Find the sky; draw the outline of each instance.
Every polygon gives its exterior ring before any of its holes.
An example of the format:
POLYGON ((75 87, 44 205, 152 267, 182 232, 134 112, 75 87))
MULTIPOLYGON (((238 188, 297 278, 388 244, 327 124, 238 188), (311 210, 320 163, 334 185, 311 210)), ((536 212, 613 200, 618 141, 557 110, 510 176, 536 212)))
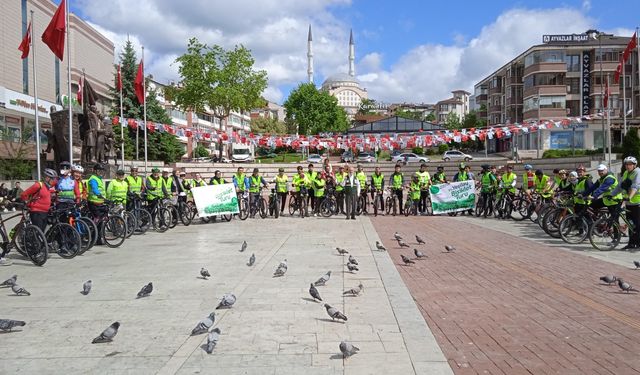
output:
POLYGON ((503 1, 460 1, 456 2, 415 0, 180 0, 70 0, 72 10, 115 43, 116 61, 128 37, 140 52, 140 46, 145 46, 145 69, 159 82, 179 81, 178 66, 174 60, 186 51, 187 40, 193 36, 208 44, 217 44, 229 49, 240 43, 252 51, 256 69, 265 69, 270 80, 263 96, 274 102, 283 103, 291 90, 307 80, 307 32, 310 24, 313 29, 315 84, 319 87, 330 74, 348 72, 348 44, 350 28, 354 32, 356 60, 356 75, 368 92, 369 98, 386 103, 433 103, 450 97, 453 90, 462 89, 472 92, 476 83, 533 45, 541 43, 543 34, 562 34, 581 33, 591 28, 621 36, 631 36, 640 22, 638 0, 503 1))

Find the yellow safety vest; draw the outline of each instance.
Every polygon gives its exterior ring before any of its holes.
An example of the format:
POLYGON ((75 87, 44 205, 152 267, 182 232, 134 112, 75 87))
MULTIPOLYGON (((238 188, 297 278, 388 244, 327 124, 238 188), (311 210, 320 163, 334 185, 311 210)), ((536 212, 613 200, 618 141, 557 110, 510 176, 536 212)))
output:
POLYGON ((111 200, 118 203, 126 203, 127 194, 128 190, 128 185, 126 181, 120 181, 116 180, 112 180, 109 184, 107 188, 107 199, 111 200))
POLYGON ((282 176, 276 175, 275 179, 276 181, 276 191, 280 193, 284 193, 287 191, 287 187, 288 177, 285 175, 282 176))
MULTIPOLYGON (((89 180, 89 185, 93 179, 97 182, 100 196, 104 197, 105 195, 105 188, 103 179, 95 175, 92 175, 89 180)), ((100 198, 98 195, 94 194, 93 189, 89 188, 88 195, 88 201, 92 203, 99 204, 105 203, 104 202, 104 198, 100 198)))
POLYGON ((146 179, 148 180, 151 187, 152 188, 147 191, 147 200, 151 201, 153 200, 162 198, 163 194, 162 189, 163 184, 163 180, 162 177, 158 177, 157 181, 151 176, 150 176, 146 179))

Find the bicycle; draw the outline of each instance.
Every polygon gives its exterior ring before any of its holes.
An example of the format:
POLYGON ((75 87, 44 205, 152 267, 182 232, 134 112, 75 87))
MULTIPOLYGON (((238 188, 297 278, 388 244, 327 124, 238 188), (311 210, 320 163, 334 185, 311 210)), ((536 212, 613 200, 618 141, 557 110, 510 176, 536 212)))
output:
POLYGON ((250 193, 250 198, 249 217, 254 218, 257 212, 262 219, 266 218, 267 214, 267 203, 265 199, 261 193, 264 188, 265 187, 261 187, 258 193, 250 193))
POLYGON ((385 192, 389 191, 389 189, 385 189, 385 191, 381 189, 376 189, 375 191, 374 198, 372 203, 374 208, 374 216, 378 216, 378 210, 380 209, 384 214, 384 209, 385 197, 384 199, 385 192))
POLYGON ((239 211, 238 216, 240 220, 246 220, 249 216, 249 193, 246 189, 245 191, 237 193, 238 197, 238 201, 239 211))
POLYGON ((138 225, 136 217, 132 212, 126 211, 125 207, 123 202, 118 201, 114 201, 114 207, 110 210, 110 214, 119 216, 123 218, 126 224, 126 234, 125 238, 130 238, 135 232, 138 225))
POLYGON ((179 219, 179 214, 178 210, 173 203, 171 198, 167 197, 166 197, 162 199, 161 198, 158 204, 162 207, 169 211, 169 212, 171 216, 169 223, 169 229, 172 229, 176 227, 178 223, 179 219))
POLYGON ((99 206, 99 211, 93 218, 99 233, 98 238, 102 243, 111 248, 115 248, 120 246, 125 241, 127 233, 127 229, 125 219, 114 210, 114 203, 110 201, 105 201, 103 206, 99 206))
MULTIPOLYGON (((150 212, 151 222, 153 227, 157 232, 162 233, 166 232, 172 224, 172 215, 170 211, 166 208, 162 206, 160 199, 157 199, 152 208, 150 212)), ((147 201, 147 209, 149 206, 151 201, 147 201)))
POLYGON ((511 214, 513 194, 507 188, 501 187, 497 194, 497 200, 495 206, 494 214, 496 218, 505 219, 510 218, 511 214))
POLYGON ((494 207, 493 200, 494 202, 495 193, 493 189, 491 191, 483 193, 481 192, 479 196, 478 202, 476 203, 475 214, 477 218, 481 216, 485 217, 493 215, 494 207))
POLYGON ((404 212, 404 216, 407 217, 410 215, 416 216, 418 214, 419 198, 417 199, 413 199, 410 194, 409 194, 406 201, 405 202, 404 212))
POLYGON ((82 241, 78 232, 67 222, 69 213, 66 208, 59 209, 51 208, 48 214, 47 222, 51 225, 45 232, 45 237, 50 247, 50 252, 55 252, 61 257, 65 259, 72 259, 81 251, 82 245, 82 241))
POLYGON ((40 228, 32 224, 26 206, 19 203, 14 203, 14 207, 21 208, 21 212, 17 214, 0 221, 0 237, 4 246, 15 247, 18 252, 29 259, 33 263, 38 266, 44 265, 48 258, 48 246, 45 235, 40 228), (8 236, 6 229, 5 222, 21 216, 20 222, 11 230, 8 236))
POLYGON ((558 231, 561 239, 565 242, 571 244, 577 244, 582 242, 587 239, 591 226, 601 217, 608 216, 607 211, 602 209, 597 211, 590 207, 588 207, 583 213, 577 214, 573 212, 569 215, 565 216, 560 222, 558 231))
POLYGON ((305 187, 300 187, 300 191, 292 197, 289 201, 289 212, 292 217, 296 211, 300 211, 300 217, 303 218, 306 216, 308 217, 308 207, 306 203, 307 201, 308 189, 305 187))
POLYGON ((396 192, 393 188, 391 191, 391 195, 386 198, 385 205, 386 213, 387 215, 391 214, 394 216, 396 216, 398 209, 400 205, 399 199, 396 192))
POLYGON ((621 240, 623 234, 626 228, 622 228, 619 219, 621 219, 628 229, 630 234, 634 229, 634 225, 626 216, 626 211, 620 205, 615 221, 614 217, 608 216, 601 217, 594 222, 589 231, 588 235, 591 245, 596 249, 602 251, 609 251, 617 247, 621 240))
POLYGON ((370 185, 365 183, 365 187, 361 189, 360 195, 358 198, 356 208, 356 215, 359 215, 358 216, 362 214, 368 215, 367 206, 368 208, 369 200, 369 195, 370 185))
POLYGON ((335 189, 333 186, 329 186, 325 191, 325 195, 320 202, 320 206, 319 210, 321 215, 324 217, 329 217, 338 214, 339 210, 336 197, 335 196, 335 189))
POLYGON ((178 194, 177 205, 177 209, 179 218, 183 225, 188 226, 190 225, 192 221, 195 217, 198 209, 194 210, 194 206, 190 206, 186 200, 187 195, 186 192, 181 192, 178 194))
POLYGON ((80 236, 81 242, 81 248, 79 254, 80 256, 95 245, 97 229, 92 220, 82 215, 80 207, 76 205, 74 205, 67 210, 67 222, 77 231, 80 236))
POLYGON ((151 226, 153 221, 151 215, 143 206, 143 196, 133 193, 128 193, 128 199, 131 203, 128 210, 129 212, 133 213, 136 220, 136 225, 135 229, 133 233, 137 235, 146 233, 151 226))
POLYGON ((272 188, 269 197, 268 203, 269 211, 269 216, 273 216, 277 219, 280 215, 280 200, 279 196, 276 191, 276 188, 272 188))

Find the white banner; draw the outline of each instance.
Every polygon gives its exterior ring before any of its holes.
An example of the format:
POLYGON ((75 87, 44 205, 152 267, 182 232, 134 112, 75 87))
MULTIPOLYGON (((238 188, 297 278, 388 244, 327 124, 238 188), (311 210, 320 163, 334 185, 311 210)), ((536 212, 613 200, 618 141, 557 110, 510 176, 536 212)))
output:
POLYGON ((204 217, 228 214, 234 214, 239 212, 238 205, 238 200, 236 195, 235 186, 231 183, 226 184, 202 186, 192 188, 191 190, 198 212, 199 217, 204 217))
POLYGON ((464 211, 475 208, 475 182, 471 180, 468 181, 456 182, 442 184, 432 185, 430 191, 433 213, 438 214, 453 212, 464 211))

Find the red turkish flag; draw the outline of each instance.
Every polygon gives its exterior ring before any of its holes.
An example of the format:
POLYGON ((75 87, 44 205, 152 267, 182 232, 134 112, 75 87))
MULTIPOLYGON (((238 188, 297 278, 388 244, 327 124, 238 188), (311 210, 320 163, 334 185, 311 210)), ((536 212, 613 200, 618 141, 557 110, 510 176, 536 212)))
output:
POLYGON ((636 33, 634 33, 625 50, 623 54, 623 63, 627 61, 630 55, 637 46, 637 37, 636 33))
POLYGON ((77 100, 82 106, 83 92, 83 86, 84 82, 83 77, 80 77, 78 84, 77 100))
POLYGON ((141 60, 139 66, 137 74, 134 83, 134 87, 137 99, 140 104, 144 104, 145 100, 145 95, 144 90, 145 92, 144 83, 144 71, 143 60, 141 60))
POLYGON ((116 87, 118 91, 121 91, 122 89, 122 83, 121 70, 121 66, 119 63, 117 73, 117 78, 116 87))
POLYGON ((22 51, 21 59, 25 59, 29 54, 30 50, 31 38, 31 23, 29 23, 26 34, 25 35, 18 49, 20 51, 22 51))
POLYGON ((66 0, 62 0, 52 19, 42 35, 42 40, 60 60, 63 60, 65 44, 66 18, 65 10, 66 8, 66 0))
POLYGON ((608 105, 610 93, 609 83, 608 80, 605 83, 605 90, 603 102, 603 105, 605 109, 608 109, 608 105))

